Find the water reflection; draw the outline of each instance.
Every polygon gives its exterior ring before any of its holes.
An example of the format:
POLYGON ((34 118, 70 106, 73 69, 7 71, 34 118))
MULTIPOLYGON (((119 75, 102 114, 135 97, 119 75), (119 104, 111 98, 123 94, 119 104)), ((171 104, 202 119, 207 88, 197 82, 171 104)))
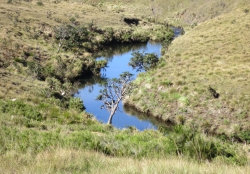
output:
POLYGON ((106 59, 108 61, 113 61, 111 60, 115 57, 114 56, 120 55, 127 52, 139 50, 144 48, 145 49, 147 45, 146 43, 135 43, 131 44, 117 44, 109 45, 105 47, 104 47, 103 51, 101 51, 94 55, 95 58, 98 58, 102 57, 106 59))
MULTIPOLYGON (((161 43, 147 42, 149 43, 126 44, 108 45, 105 50, 95 55, 96 59, 106 59, 108 62, 108 68, 105 69, 105 71, 102 71, 102 77, 94 77, 86 79, 81 79, 82 87, 75 96, 81 98, 84 102, 85 107, 87 112, 92 113, 100 121, 106 123, 108 120, 109 115, 108 111, 100 108, 103 102, 95 99, 98 95, 104 83, 107 78, 118 78, 121 73, 128 71, 136 76, 138 73, 129 66, 127 65, 130 60, 132 52, 137 51, 148 53, 156 53, 160 58, 161 48, 161 43)), ((149 129, 156 129, 157 126, 168 127, 172 125, 159 121, 155 118, 148 117, 147 115, 135 111, 133 108, 123 107, 121 102, 119 105, 121 112, 117 111, 113 118, 112 122, 115 127, 120 128, 124 128, 129 126, 133 126, 140 130, 149 129)), ((183 28, 177 27, 179 28, 174 28, 174 39, 184 33, 183 28)))
POLYGON ((123 109, 126 113, 127 114, 132 116, 136 116, 139 120, 143 120, 151 122, 152 124, 158 127, 160 127, 169 128, 173 126, 173 123, 167 122, 162 121, 162 119, 154 117, 144 113, 137 111, 135 108, 125 105, 124 104, 123 109))
POLYGON ((174 30, 174 39, 183 34, 184 34, 184 32, 183 28, 179 27, 175 27, 174 30))
MULTIPOLYGON (((138 73, 129 66, 128 65, 129 60, 132 56, 131 55, 133 51, 139 51, 147 53, 155 53, 160 57, 161 45, 162 44, 158 43, 149 42, 146 44, 137 44, 115 45, 109 48, 106 52, 102 57, 98 57, 98 59, 104 59, 108 60, 108 68, 101 74, 105 74, 105 78, 101 77, 94 77, 87 79, 81 79, 82 87, 75 96, 81 98, 84 102, 84 106, 86 107, 86 111, 93 114, 100 121, 105 123, 108 121, 109 113, 108 111, 100 108, 102 101, 95 100, 99 93, 102 88, 102 84, 105 83, 106 78, 118 78, 122 72, 128 71, 136 76, 138 73)), ((119 105, 121 112, 117 111, 113 118, 112 122, 115 127, 120 128, 124 128, 129 126, 133 126, 140 130, 149 129, 156 129, 156 126, 150 122, 152 120, 146 119, 140 119, 143 117, 138 118, 132 114, 127 114, 123 109, 122 102, 119 105)))

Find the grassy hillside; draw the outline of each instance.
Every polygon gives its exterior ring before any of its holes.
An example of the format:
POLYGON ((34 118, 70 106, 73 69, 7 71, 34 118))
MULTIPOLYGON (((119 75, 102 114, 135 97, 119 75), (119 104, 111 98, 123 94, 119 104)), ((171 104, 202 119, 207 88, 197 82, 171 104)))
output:
POLYGON ((196 161, 188 160, 182 157, 178 157, 178 158, 170 156, 159 159, 146 159, 144 158, 139 160, 131 158, 111 157, 98 153, 73 149, 67 149, 57 148, 54 150, 48 150, 41 152, 35 156, 31 154, 18 154, 11 152, 4 156, 0 156, 0 173, 15 173, 19 174, 32 173, 40 174, 46 173, 50 174, 55 173, 91 173, 110 174, 108 173, 121 174, 133 173, 137 174, 168 173, 184 174, 183 173, 191 174, 195 173, 200 174, 214 174, 212 173, 221 174, 229 173, 232 174, 237 174, 248 173, 250 167, 242 167, 230 165, 227 165, 218 161, 211 163, 197 163, 196 161))
POLYGON ((249 170, 248 151, 248 145, 238 144, 234 140, 249 142, 249 117, 248 70, 249 44, 247 39, 249 26, 250 7, 245 5, 245 1, 179 1, 163 1, 159 0, 129 1, 70 0, 66 1, 57 0, 53 1, 37 0, 0 0, 0 146, 0 173, 152 173, 245 173, 249 170), (167 121, 185 124, 173 127, 169 130, 160 127, 159 131, 149 130, 141 132, 132 127, 122 130, 100 123, 91 115, 85 112, 83 106, 84 102, 72 97, 79 84, 73 80, 77 77, 98 74, 105 62, 95 61, 93 54, 101 50, 103 45, 113 43, 145 42, 149 39, 161 41, 172 36, 171 30, 165 27, 166 22, 172 24, 193 26, 194 28, 174 41, 168 50, 163 49, 164 55, 158 69, 140 74, 136 82, 141 86, 128 101, 144 112, 148 112, 167 121), (206 135, 210 132, 230 136, 232 141, 206 135), (124 22, 124 18, 135 18, 139 20, 139 25, 130 25, 124 22), (220 94, 218 99, 213 98, 208 90, 209 85, 220 94), (195 27, 195 24, 207 20, 195 27), (204 132, 199 132, 199 127, 204 132))
POLYGON ((246 0, 240 0, 236 1, 232 0, 212 0, 208 1, 204 0, 152 0, 107 0, 103 1, 99 0, 86 0, 86 2, 107 11, 127 14, 135 16, 142 16, 149 19, 153 20, 153 19, 161 21, 165 21, 177 25, 193 25, 215 17, 221 14, 224 14, 238 7, 243 7, 249 2, 246 0))
POLYGON ((150 111, 150 113, 165 120, 173 121, 177 123, 198 124, 204 132, 223 134, 241 141, 249 141, 250 129, 249 121, 250 117, 249 82, 250 58, 248 34, 250 34, 249 24, 250 16, 249 9, 249 5, 242 8, 238 8, 229 13, 217 17, 202 23, 189 32, 173 41, 168 51, 166 51, 163 57, 164 61, 158 68, 147 73, 142 73, 137 80, 141 88, 132 96, 130 101, 137 107, 146 112, 150 111), (219 94, 219 96, 213 96, 212 91, 219 94))
MULTIPOLYGON (((101 49, 104 44, 108 44, 112 42, 146 42, 149 38, 156 39, 161 39, 166 36, 161 32, 165 30, 162 25, 154 24, 147 21, 142 21, 143 25, 137 27, 128 25, 124 21, 124 16, 120 14, 113 15, 112 13, 108 13, 96 7, 77 1, 52 1, 24 1, 8 0, 10 1, 1 0, 0 33, 0 64, 2 76, 0 86, 1 84, 0 98, 6 98, 17 97, 14 95, 25 93, 25 87, 21 88, 17 85, 10 83, 5 83, 7 78, 10 81, 24 81, 19 76, 28 76, 34 79, 43 80, 55 77, 61 82, 74 81, 74 78, 91 74, 98 74, 101 68, 105 66, 105 62, 101 61, 97 62, 91 55, 101 49), (78 41, 77 35, 81 37, 78 41)), ((51 86, 41 81, 38 83, 44 83, 42 88, 51 86)), ((22 83, 22 86, 28 86, 28 83, 22 83)), ((57 89, 58 92, 63 89, 57 89)))

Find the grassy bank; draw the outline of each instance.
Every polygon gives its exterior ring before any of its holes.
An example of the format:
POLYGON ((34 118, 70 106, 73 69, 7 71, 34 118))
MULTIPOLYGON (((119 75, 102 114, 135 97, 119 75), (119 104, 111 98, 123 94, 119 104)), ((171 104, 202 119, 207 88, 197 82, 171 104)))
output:
POLYGON ((215 18, 202 23, 189 32, 173 41, 173 42, 163 57, 164 61, 160 64, 158 68, 147 73, 143 73, 139 75, 136 81, 140 88, 132 94, 129 103, 136 106, 140 110, 144 112, 148 112, 157 117, 177 123, 193 125, 197 124, 204 132, 226 136, 241 142, 249 142, 249 117, 250 113, 248 108, 249 104, 249 80, 248 76, 249 72, 249 59, 248 40, 246 36, 249 34, 248 22, 250 18, 248 5, 243 8, 239 8, 227 14, 215 18))
MULTIPOLYGON (((138 170, 141 161, 146 161, 146 163, 161 161, 161 166, 168 157, 174 160, 181 160, 180 163, 187 163, 186 160, 194 160, 195 165, 206 162, 214 166, 218 163, 222 163, 225 167, 222 171, 227 169, 227 165, 246 166, 248 162, 246 154, 240 145, 227 141, 223 141, 200 133, 193 129, 181 126, 174 127, 171 131, 160 127, 160 131, 148 130, 141 132, 131 127, 123 130, 119 130, 109 125, 105 125, 96 121, 92 116, 73 108, 68 109, 50 104, 51 100, 49 99, 44 103, 40 102, 36 105, 18 100, 14 101, 1 101, 0 106, 1 113, 0 118, 1 127, 0 132, 0 139, 1 169, 4 174, 14 170, 21 173, 30 170, 36 172, 40 171, 55 172, 62 172, 67 170, 71 172, 82 172, 86 170, 93 172, 101 168, 94 169, 96 165, 107 165, 110 163, 106 161, 97 164, 95 156, 105 159, 118 162, 117 159, 135 161, 136 163, 131 170, 138 170), (57 153, 66 153, 64 159, 57 155, 57 153), (12 165, 4 166, 8 160, 13 161, 12 165), (65 159, 73 159, 67 165, 65 159), (47 161, 40 164, 40 160, 47 161), (68 154, 72 158, 68 158, 68 154)), ((115 166, 106 166, 103 172, 111 170, 115 166)), ((165 170, 174 170, 169 165, 166 165, 165 170)), ((197 170, 194 167, 186 170, 188 171, 197 170)), ((178 169, 181 173, 182 168, 178 169)), ((248 168, 241 168, 244 170, 248 168)))
MULTIPOLYGON (((219 17, 214 17, 231 10, 242 2, 222 1, 225 5, 225 9, 218 13, 195 18, 189 17, 202 15, 203 7, 193 9, 195 13, 191 15, 191 6, 195 7, 202 1, 169 1, 170 8, 162 1, 155 1, 148 6, 147 1, 138 1, 131 3, 127 1, 106 1, 102 4, 98 1, 34 1, 0 0, 0 35, 1 39, 0 52, 0 173, 7 173, 85 173, 142 173, 162 173, 167 172, 205 173, 224 172, 238 173, 247 171, 249 167, 247 144, 243 149, 242 144, 235 143, 235 140, 249 143, 249 122, 247 75, 243 79, 242 74, 247 74, 248 51, 246 46, 248 42, 244 36, 248 36, 249 9, 245 7, 219 17), (162 50, 165 54, 158 68, 147 73, 140 74, 135 82, 141 87, 132 95, 129 101, 143 112, 149 112, 155 116, 167 121, 181 123, 170 130, 160 127, 159 131, 151 130, 140 132, 132 127, 121 130, 102 124, 95 120, 93 116, 84 111, 84 102, 72 97, 79 84, 73 83, 75 78, 93 74, 98 74, 101 68, 105 66, 105 62, 96 62, 92 54, 102 49, 103 45, 113 43, 145 42, 149 39, 163 41, 172 37, 171 29, 167 27, 168 22, 174 24, 193 25, 194 29, 174 41, 169 48, 169 52, 162 50), (220 94, 218 99, 213 98, 207 89, 209 85, 220 94), (208 133, 229 136, 231 140, 212 137, 208 133), (206 20, 214 18, 196 27, 192 24, 206 20), (127 23, 132 20, 138 20, 138 24, 127 23), (244 35, 238 36, 239 31, 244 35), (227 42, 227 46, 222 45, 227 42)), ((211 8, 223 6, 219 4, 205 2, 211 8)), ((221 11, 219 7, 214 12, 221 11)))
POLYGON ((202 174, 207 173, 207 174, 218 173, 218 174, 231 173, 233 174, 248 173, 250 167, 243 167, 228 165, 220 162, 206 163, 198 163, 195 161, 191 161, 181 157, 177 158, 172 156, 163 157, 162 159, 152 159, 144 158, 139 160, 131 158, 112 157, 108 157, 102 154, 94 152, 72 149, 66 149, 58 147, 54 149, 50 149, 39 153, 35 156, 31 154, 18 154, 14 152, 10 152, 5 155, 0 157, 0 172, 3 173, 47 173, 104 173, 115 173, 119 174, 124 173, 141 173, 145 174, 158 173, 175 173, 179 174, 186 173, 198 173, 202 174), (11 162, 11 166, 9 165, 11 162))
POLYGON ((132 0, 107 0, 103 1, 99 0, 87 0, 86 2, 101 9, 109 12, 122 13, 133 16, 142 16, 148 20, 165 21, 176 25, 193 26, 199 23, 213 18, 219 15, 224 14, 229 12, 237 7, 243 7, 249 2, 246 0, 240 0, 236 1, 230 0, 219 0, 221 1, 213 0, 208 1, 204 0, 198 0, 194 1, 186 0, 170 0, 166 1, 162 0, 142 0, 136 1, 132 0))
POLYGON ((1 0, 1 26, 4 27, 1 31, 0 58, 0 66, 9 70, 35 77, 40 80, 44 80, 48 77, 55 77, 62 82, 71 81, 77 77, 86 76, 86 74, 91 74, 98 75, 101 68, 106 66, 106 61, 97 61, 93 58, 92 54, 101 50, 106 44, 122 43, 147 42, 149 39, 159 41, 168 40, 172 38, 172 30, 161 24, 156 24, 141 18, 135 19, 137 23, 134 24, 132 19, 121 14, 117 15, 113 15, 105 12, 98 8, 81 2, 69 1, 51 2, 39 1, 35 2, 31 1, 7 1, 1 0), (101 18, 96 17, 97 13, 101 18), (74 13, 70 12, 74 9, 74 13))

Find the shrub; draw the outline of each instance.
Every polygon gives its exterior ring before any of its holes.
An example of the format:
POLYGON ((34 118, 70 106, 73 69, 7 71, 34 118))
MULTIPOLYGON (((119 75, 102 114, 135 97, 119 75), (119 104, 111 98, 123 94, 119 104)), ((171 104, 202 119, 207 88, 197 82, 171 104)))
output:
POLYGON ((247 13, 249 12, 249 9, 244 9, 244 12, 247 13))
POLYGON ((72 17, 69 19, 70 21, 71 22, 74 24, 76 21, 77 20, 73 17, 72 17))
POLYGON ((130 60, 129 65, 132 66, 133 69, 137 69, 137 71, 147 71, 156 67, 159 61, 159 60, 158 56, 154 53, 141 53, 138 51, 134 52, 132 54, 133 57, 130 60))
POLYGON ((39 62, 31 61, 29 62, 27 62, 28 71, 27 71, 29 75, 30 75, 40 80, 43 80, 44 78, 44 69, 40 63, 39 62))
POLYGON ((43 6, 44 5, 43 2, 39 1, 36 3, 38 6, 43 6))
POLYGON ((100 60, 98 61, 94 61, 93 67, 92 65, 91 68, 90 68, 92 72, 94 75, 98 75, 99 74, 101 69, 104 68, 104 70, 107 66, 107 61, 105 60, 100 60))
POLYGON ((79 111, 83 111, 85 108, 83 104, 83 101, 79 98, 75 98, 71 97, 69 103, 69 109, 74 109, 79 111))
POLYGON ((63 25, 61 26, 55 27, 54 31, 56 40, 59 42, 58 51, 59 53, 60 47, 61 47, 66 50, 71 49, 74 47, 82 47, 82 43, 88 41, 89 37, 89 31, 83 26, 77 26, 67 25, 63 25))
POLYGON ((245 156, 241 154, 245 153, 243 152, 238 149, 234 146, 228 143, 213 139, 199 133, 197 130, 189 128, 185 128, 185 127, 181 125, 176 125, 178 126, 175 126, 173 131, 174 132, 169 135, 170 141, 170 145, 174 146, 175 149, 177 154, 183 154, 195 159, 199 161, 208 160, 212 160, 218 157, 220 157, 224 158, 227 162, 242 165, 246 164, 247 160, 245 156))

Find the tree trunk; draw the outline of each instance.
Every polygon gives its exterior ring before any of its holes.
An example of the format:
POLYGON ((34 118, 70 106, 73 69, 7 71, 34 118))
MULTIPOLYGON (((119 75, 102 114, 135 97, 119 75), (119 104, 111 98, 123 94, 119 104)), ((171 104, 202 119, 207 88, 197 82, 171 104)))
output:
POLYGON ((118 100, 115 104, 111 111, 108 122, 106 123, 108 124, 112 124, 112 119, 116 111, 120 100, 118 100))
POLYGON ((114 113, 112 114, 110 114, 109 119, 107 123, 108 124, 112 124, 112 120, 114 113))
POLYGON ((58 45, 58 49, 57 52, 58 54, 62 45, 63 40, 62 42, 61 38, 58 45))

